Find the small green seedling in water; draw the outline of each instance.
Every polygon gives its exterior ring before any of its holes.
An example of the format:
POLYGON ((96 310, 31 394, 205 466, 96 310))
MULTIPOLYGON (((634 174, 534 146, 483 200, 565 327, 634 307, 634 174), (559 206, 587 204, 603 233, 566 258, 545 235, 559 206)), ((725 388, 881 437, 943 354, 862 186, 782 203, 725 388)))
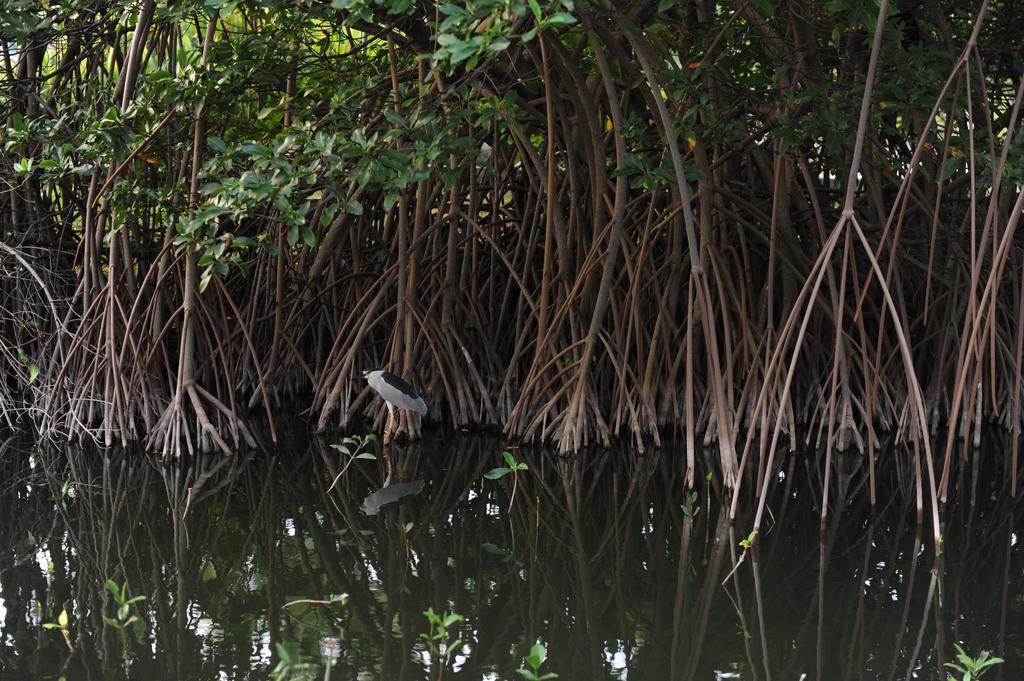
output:
POLYGON ((120 634, 122 645, 126 651, 128 647, 127 632, 129 627, 134 624, 141 625, 134 630, 136 640, 141 644, 144 634, 141 617, 132 612, 132 606, 145 600, 145 596, 140 595, 133 597, 129 595, 127 581, 121 586, 109 578, 105 583, 105 587, 112 595, 116 609, 114 617, 102 616, 103 621, 108 625, 118 630, 120 634))
POLYGON ((378 457, 368 451, 362 451, 368 444, 377 440, 377 436, 372 434, 361 436, 350 436, 343 438, 342 442, 330 445, 330 447, 356 459, 363 459, 374 460, 378 457))
POLYGON ((63 608, 57 619, 57 623, 45 623, 41 626, 45 629, 56 629, 61 631, 68 649, 73 652, 73 648, 70 637, 69 624, 69 617, 66 609, 63 608))
MULTIPOLYGON (((958 644, 954 644, 957 652, 957 662, 948 662, 944 665, 963 675, 959 681, 974 681, 982 676, 990 667, 1003 663, 1004 659, 997 657, 992 657, 989 651, 983 650, 977 658, 973 658, 958 644)), ((958 681, 954 675, 949 674, 947 678, 953 681, 958 681)))
POLYGON ((453 642, 449 642, 450 629, 464 620, 463 616, 452 613, 443 613, 439 615, 430 608, 423 613, 429 623, 429 632, 420 634, 420 638, 425 641, 432 660, 438 662, 437 680, 440 681, 452 655, 462 647, 462 639, 457 639, 453 642))
POLYGON ((558 678, 558 674, 554 673, 549 673, 541 674, 540 668, 546 660, 546 649, 541 643, 536 643, 531 647, 530 654, 525 657, 525 661, 529 668, 522 668, 515 670, 528 681, 546 681, 558 678))
POLYGON ((374 434, 361 435, 344 437, 341 443, 331 444, 330 447, 349 457, 342 469, 334 479, 328 489, 328 493, 334 488, 352 462, 358 459, 371 460, 376 460, 376 455, 364 449, 379 438, 374 434))
POLYGON ((507 466, 494 468, 484 474, 484 477, 491 480, 497 480, 511 473, 513 474, 513 484, 512 493, 510 498, 509 511, 510 511, 516 494, 518 477, 519 472, 528 470, 528 464, 521 462, 517 462, 511 452, 506 450, 502 453, 507 466))
POLYGON ((112 580, 108 579, 105 583, 105 587, 113 596, 117 608, 115 617, 103 616, 103 620, 109 625, 122 630, 135 623, 141 621, 137 615, 131 613, 131 605, 145 600, 145 596, 140 596, 129 597, 127 582, 120 586, 112 580))
POLYGON ((736 563, 722 582, 723 585, 730 580, 732 576, 743 562, 752 546, 759 532, 756 528, 750 532, 746 538, 739 541, 738 543, 741 548, 742 546, 743 551, 736 563))
POLYGON ((692 518, 696 517, 700 510, 700 506, 695 504, 697 503, 699 497, 698 492, 693 491, 689 496, 684 504, 680 505, 683 512, 687 517, 692 518))
POLYGON ((508 467, 497 467, 484 474, 484 477, 491 480, 496 480, 501 478, 510 473, 514 474, 520 471, 527 471, 529 466, 525 463, 517 462, 510 451, 504 451, 503 455, 508 467))

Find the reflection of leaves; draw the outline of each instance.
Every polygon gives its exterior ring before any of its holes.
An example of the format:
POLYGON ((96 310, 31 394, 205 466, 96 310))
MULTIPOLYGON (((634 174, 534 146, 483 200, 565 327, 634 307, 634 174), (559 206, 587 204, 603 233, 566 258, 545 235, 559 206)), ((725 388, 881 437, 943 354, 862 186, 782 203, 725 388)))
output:
POLYGON ((303 662, 296 643, 291 641, 274 643, 279 662, 271 672, 271 677, 276 681, 283 681, 287 679, 313 679, 314 664, 303 662))
POLYGON ((506 564, 514 564, 521 567, 523 562, 516 559, 512 551, 489 542, 481 543, 480 548, 485 552, 490 554, 500 559, 501 563, 506 564))

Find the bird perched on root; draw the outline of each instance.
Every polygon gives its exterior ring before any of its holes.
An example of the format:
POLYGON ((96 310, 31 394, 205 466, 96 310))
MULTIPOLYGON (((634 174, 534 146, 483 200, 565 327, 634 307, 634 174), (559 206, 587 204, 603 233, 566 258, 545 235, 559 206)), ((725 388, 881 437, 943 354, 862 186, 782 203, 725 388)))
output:
POLYGON ((390 442, 393 426, 395 409, 403 409, 413 411, 422 415, 427 413, 427 405, 416 389, 399 377, 389 372, 379 369, 369 369, 361 372, 371 388, 377 392, 385 402, 389 413, 385 428, 383 441, 385 445, 390 442))

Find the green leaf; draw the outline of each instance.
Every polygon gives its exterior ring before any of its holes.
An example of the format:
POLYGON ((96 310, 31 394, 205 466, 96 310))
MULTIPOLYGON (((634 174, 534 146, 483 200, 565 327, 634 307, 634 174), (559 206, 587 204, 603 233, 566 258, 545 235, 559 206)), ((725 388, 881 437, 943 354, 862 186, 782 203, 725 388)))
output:
POLYGON ((301 230, 302 238, 305 244, 309 247, 313 247, 316 241, 314 232, 309 228, 304 226, 301 230))
POLYGON ((197 223, 201 224, 209 221, 218 216, 232 212, 231 208, 227 206, 211 204, 206 204, 197 212, 193 220, 197 223))
POLYGON ((540 23, 542 19, 541 14, 541 10, 539 5, 538 0, 528 0, 528 3, 531 10, 537 23, 540 23))
POLYGON ((468 42, 460 42, 451 48, 450 53, 452 63, 459 63, 467 59, 476 54, 478 47, 468 42))
POLYGON ((214 273, 208 268, 203 271, 199 284, 199 292, 202 293, 207 289, 214 273))
POLYGON ((505 467, 499 467, 491 470, 485 473, 484 477, 488 479, 493 480, 499 479, 504 476, 512 472, 512 469, 505 467))
POLYGON ((458 5, 451 3, 444 3, 440 5, 439 9, 441 13, 447 16, 451 16, 466 17, 470 16, 466 9, 458 5))
POLYGON ((547 19, 546 23, 550 25, 567 25, 576 23, 576 18, 567 12, 557 12, 547 19))
POLYGON ((360 459, 371 460, 376 460, 377 457, 373 454, 368 452, 362 452, 354 458, 360 459))
POLYGON ((67 628, 69 621, 69 617, 66 609, 62 609, 57 621, 60 628, 67 628))
POLYGON ((384 111, 384 117, 394 125, 401 127, 406 127, 406 122, 403 116, 402 116, 397 112, 391 109, 389 109, 384 111))
POLYGON ((546 659, 546 649, 541 643, 536 643, 531 648, 530 654, 527 659, 527 660, 535 669, 540 667, 546 659))
POLYGON ((337 212, 339 207, 337 203, 328 204, 321 213, 320 223, 323 227, 329 225, 332 221, 337 212))
POLYGON ((295 141, 295 135, 287 135, 283 141, 279 145, 275 151, 275 155, 280 156, 284 154, 291 148, 295 141))

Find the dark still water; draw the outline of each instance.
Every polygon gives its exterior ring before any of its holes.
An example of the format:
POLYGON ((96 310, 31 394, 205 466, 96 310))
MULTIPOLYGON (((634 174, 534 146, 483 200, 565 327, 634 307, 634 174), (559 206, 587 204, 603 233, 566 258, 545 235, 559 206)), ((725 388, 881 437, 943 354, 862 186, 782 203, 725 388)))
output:
POLYGON ((161 464, 149 457, 73 453, 8 446, 0 451, 0 679, 248 679, 281 678, 364 680, 516 680, 533 643, 542 642, 549 657, 539 670, 565 681, 648 680, 946 679, 943 667, 959 641, 974 655, 986 648, 1007 659, 984 678, 1019 679, 1024 675, 1024 555, 1016 534, 1021 514, 990 482, 1006 476, 962 468, 946 518, 944 555, 936 561, 927 528, 920 532, 914 522, 912 483, 900 488, 881 470, 883 508, 871 515, 860 468, 838 465, 831 492, 836 504, 827 532, 819 533, 820 484, 811 457, 787 456, 761 541, 723 587, 751 524, 749 510, 730 529, 712 481, 691 501, 681 491, 683 456, 609 453, 568 460, 515 450, 530 469, 489 481, 483 473, 503 464, 501 441, 468 436, 393 447, 393 484, 382 493, 383 461, 355 458, 338 478, 349 457, 321 442, 277 448, 273 454, 161 464), (429 609, 463 616, 443 634, 423 613, 429 609))

